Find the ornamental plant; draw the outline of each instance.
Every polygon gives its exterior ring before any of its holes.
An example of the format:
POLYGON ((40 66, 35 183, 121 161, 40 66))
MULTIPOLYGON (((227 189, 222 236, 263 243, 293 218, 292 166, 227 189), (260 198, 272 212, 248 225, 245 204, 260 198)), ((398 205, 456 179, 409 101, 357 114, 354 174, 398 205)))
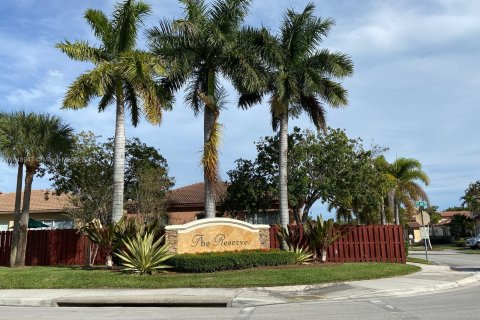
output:
POLYGON ((152 274, 159 269, 172 268, 164 263, 174 255, 168 253, 168 245, 164 244, 162 247, 163 236, 156 240, 155 239, 155 232, 149 232, 142 235, 141 233, 137 233, 134 237, 129 237, 123 240, 123 244, 127 250, 122 250, 118 253, 114 253, 122 260, 122 263, 124 270, 142 274, 152 274))
POLYGON ((322 217, 317 217, 317 220, 309 219, 304 225, 304 236, 308 244, 309 251, 313 254, 313 259, 316 261, 326 262, 326 255, 328 247, 336 241, 346 236, 349 232, 349 225, 335 225, 334 220, 330 219, 325 222, 322 217))

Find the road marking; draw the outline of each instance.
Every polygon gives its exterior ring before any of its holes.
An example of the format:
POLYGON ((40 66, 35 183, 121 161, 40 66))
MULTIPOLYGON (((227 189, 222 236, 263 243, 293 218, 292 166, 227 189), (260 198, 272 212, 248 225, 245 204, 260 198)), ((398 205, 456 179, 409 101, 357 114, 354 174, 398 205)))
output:
POLYGON ((400 309, 386 303, 380 300, 369 300, 369 302, 384 310, 393 315, 401 319, 405 319, 420 320, 420 318, 414 316, 400 309))
POLYGON ((254 311, 255 307, 245 307, 235 316, 234 320, 243 320, 248 319, 250 318, 254 311))

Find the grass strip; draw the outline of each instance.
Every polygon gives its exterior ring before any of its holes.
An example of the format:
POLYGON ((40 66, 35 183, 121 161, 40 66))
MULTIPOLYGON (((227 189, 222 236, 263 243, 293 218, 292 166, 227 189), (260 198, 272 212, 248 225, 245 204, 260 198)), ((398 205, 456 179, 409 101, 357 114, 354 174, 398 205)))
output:
POLYGON ((412 257, 407 257, 407 260, 405 261, 409 262, 423 264, 432 265, 432 263, 431 262, 424 259, 412 257))
POLYGON ((346 263, 331 265, 266 267, 262 268, 255 268, 237 271, 228 271, 200 274, 188 274, 168 272, 151 275, 144 275, 126 274, 119 271, 97 270, 87 270, 80 267, 35 267, 13 268, 0 267, 0 289, 35 289, 86 288, 179 288, 188 287, 193 288, 230 287, 280 286, 291 285, 314 284, 359 280, 383 278, 404 275, 419 271, 418 267, 410 265, 391 263, 346 263))

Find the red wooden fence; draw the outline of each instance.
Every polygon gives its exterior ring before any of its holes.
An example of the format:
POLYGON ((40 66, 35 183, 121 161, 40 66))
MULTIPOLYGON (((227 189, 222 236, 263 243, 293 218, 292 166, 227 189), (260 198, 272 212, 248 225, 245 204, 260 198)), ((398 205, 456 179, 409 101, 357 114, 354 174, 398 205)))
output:
MULTIPOLYGON (((82 235, 76 230, 29 230, 27 240, 26 265, 81 265, 88 264, 88 248, 90 245, 89 239, 82 235)), ((12 233, 10 230, 6 232, 0 232, 0 266, 5 266, 9 265, 10 253, 10 245, 12 233)), ((95 264, 103 264, 105 260, 104 252, 99 249, 96 257, 95 264)))
MULTIPOLYGON (((342 262, 391 262, 406 263, 405 246, 403 238, 403 230, 401 225, 361 225, 359 226, 351 226, 347 235, 343 238, 338 240, 329 247, 327 253, 327 262, 341 263, 342 262)), ((280 244, 276 235, 277 230, 274 225, 270 229, 270 248, 279 248, 280 244)), ((299 227, 300 235, 303 236, 303 230, 301 226, 291 226, 291 228, 299 227)))
MULTIPOLYGON (((405 263, 406 259, 402 227, 398 225, 367 225, 365 226, 351 226, 350 231, 345 237, 337 241, 328 248, 327 257, 327 262, 392 262, 405 263)), ((26 258, 26 265, 83 265, 88 263, 88 254, 89 240, 75 230, 42 230, 36 231, 30 230, 28 234, 26 258)), ((0 232, 0 266, 9 266, 11 231, 7 232, 0 232)), ((271 226, 270 233, 270 248, 279 248, 280 244, 276 236, 276 228, 271 226)), ((94 263, 99 264, 104 264, 105 254, 99 249, 94 263)), ((300 231, 304 230, 300 226, 300 231)))

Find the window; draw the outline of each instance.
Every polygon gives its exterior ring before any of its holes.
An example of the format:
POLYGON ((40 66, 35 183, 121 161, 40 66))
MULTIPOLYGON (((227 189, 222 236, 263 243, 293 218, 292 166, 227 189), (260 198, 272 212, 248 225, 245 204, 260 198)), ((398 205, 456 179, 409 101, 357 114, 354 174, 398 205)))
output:
POLYGON ((72 229, 74 228, 73 224, 73 220, 42 220, 41 222, 49 226, 41 229, 72 229))
POLYGON ((279 218, 279 213, 275 211, 270 211, 268 212, 247 213, 245 218, 246 222, 253 224, 263 224, 272 225, 278 223, 279 223, 280 219, 279 218))
POLYGON ((8 231, 8 222, 0 222, 0 231, 8 231))

